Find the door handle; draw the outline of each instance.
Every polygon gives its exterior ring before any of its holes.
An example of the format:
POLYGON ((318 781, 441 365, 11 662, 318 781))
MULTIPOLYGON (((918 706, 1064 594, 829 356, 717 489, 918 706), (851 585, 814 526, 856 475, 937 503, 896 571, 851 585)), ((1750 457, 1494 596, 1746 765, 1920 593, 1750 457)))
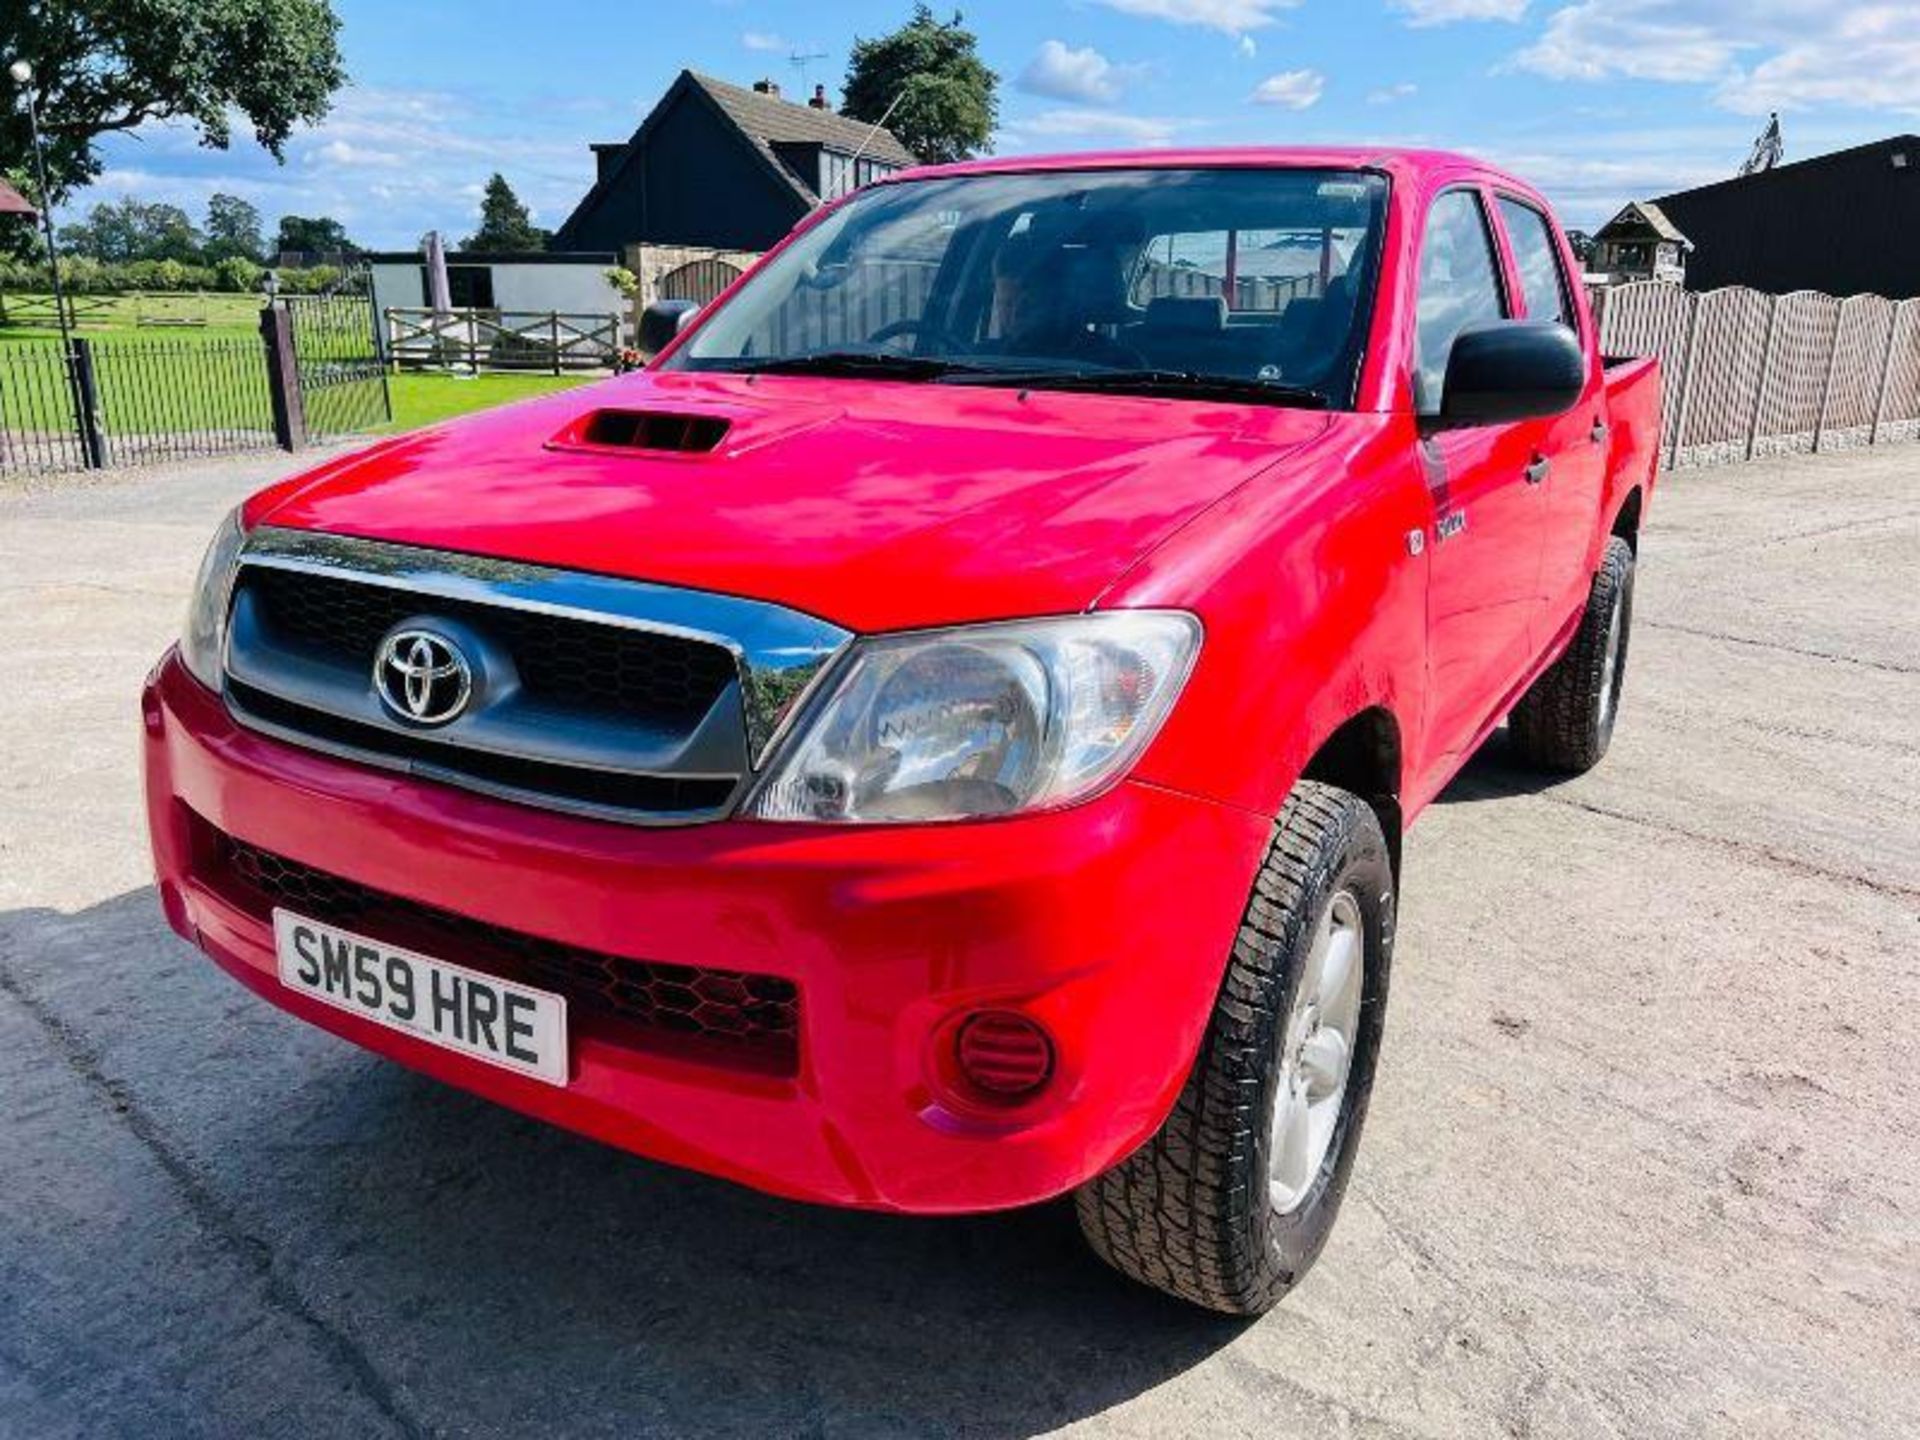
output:
POLYGON ((1548 477, 1551 467, 1551 459, 1544 455, 1536 454, 1533 460, 1525 468, 1524 473, 1527 483, 1534 485, 1542 484, 1548 477))
POLYGON ((1605 445, 1610 432, 1609 427, 1604 420, 1595 420, 1589 436, 1591 442, 1597 445, 1605 445))

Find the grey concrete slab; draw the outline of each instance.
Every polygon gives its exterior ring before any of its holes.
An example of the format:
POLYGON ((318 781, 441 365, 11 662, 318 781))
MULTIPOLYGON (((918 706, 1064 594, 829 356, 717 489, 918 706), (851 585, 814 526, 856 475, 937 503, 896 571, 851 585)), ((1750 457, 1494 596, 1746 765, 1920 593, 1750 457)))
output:
POLYGON ((1346 1212, 1320 1267, 1276 1313, 1253 1325, 1202 1317, 1124 1284, 1084 1257, 1063 1207, 952 1222, 865 1216, 790 1205, 566 1137, 378 1061, 263 1007, 165 932, 147 884, 134 761, 137 682, 172 634, 201 544, 225 506, 289 462, 234 462, 0 498, 0 646, 18 677, 0 693, 0 1434, 1196 1434, 1902 1435, 1920 1428, 1920 825, 1910 798, 1920 780, 1920 447, 1684 473, 1667 481, 1646 540, 1628 694, 1613 755, 1590 777, 1549 786, 1508 766, 1497 738, 1413 831, 1383 1071, 1346 1212))

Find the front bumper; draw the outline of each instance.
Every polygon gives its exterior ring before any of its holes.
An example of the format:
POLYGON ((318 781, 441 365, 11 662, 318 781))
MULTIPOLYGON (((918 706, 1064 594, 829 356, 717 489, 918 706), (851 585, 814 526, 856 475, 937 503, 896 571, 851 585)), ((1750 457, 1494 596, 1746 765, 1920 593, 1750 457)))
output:
POLYGON ((169 654, 143 693, 146 796, 160 893, 170 924, 251 989, 292 1014, 376 1052, 523 1112, 643 1155, 809 1201, 929 1213, 992 1210, 1062 1194, 1122 1158, 1163 1122, 1195 1054, 1270 826, 1261 816, 1140 783, 1125 783, 1092 802, 1063 811, 998 822, 901 827, 800 826, 734 821, 664 830, 635 829, 534 810, 312 753, 246 730, 169 654), (406 900, 577 947, 655 962, 786 977, 800 993, 798 1065, 787 1075, 632 1047, 604 1029, 576 1027, 569 1085, 560 1090, 387 1029, 283 987, 276 978, 271 927, 206 876, 199 826, 406 900), (939 1078, 955 1015, 980 1004, 1019 1008, 1047 1027, 1057 1048, 1054 1079, 1038 1098, 1010 1110, 969 1105, 939 1078))

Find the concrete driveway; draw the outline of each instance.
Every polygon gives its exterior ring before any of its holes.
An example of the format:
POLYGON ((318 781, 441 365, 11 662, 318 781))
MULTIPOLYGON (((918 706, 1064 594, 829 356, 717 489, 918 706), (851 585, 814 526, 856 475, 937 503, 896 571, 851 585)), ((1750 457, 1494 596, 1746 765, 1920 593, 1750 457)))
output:
POLYGON ((1920 446, 1671 477, 1647 535, 1627 695, 1614 755, 1591 777, 1549 788, 1504 766, 1498 739, 1413 832, 1384 1067, 1345 1215, 1315 1274, 1277 1313, 1253 1325, 1208 1318, 1128 1286, 1085 1257, 1064 1208, 939 1223, 804 1209, 559 1135, 371 1058, 263 1007, 167 933, 148 885, 134 761, 140 675, 172 636, 201 544, 228 503, 290 465, 257 459, 0 500, 0 1143, 0 1432, 9 1435, 1022 1435, 1059 1429, 1121 1435, 1915 1435, 1920 1417, 1920 446))

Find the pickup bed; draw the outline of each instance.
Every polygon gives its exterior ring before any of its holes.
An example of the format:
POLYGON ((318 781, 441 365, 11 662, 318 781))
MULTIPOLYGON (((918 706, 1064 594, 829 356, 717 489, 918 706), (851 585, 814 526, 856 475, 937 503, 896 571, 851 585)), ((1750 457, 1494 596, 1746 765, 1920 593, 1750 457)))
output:
POLYGON ((146 787, 160 894, 171 925, 263 998, 350 1041, 538 1117, 639 1153, 803 1200, 922 1213, 971 1212, 1072 1195, 1093 1249, 1128 1274, 1204 1306, 1249 1314, 1274 1304, 1319 1253, 1353 1167, 1383 1029, 1402 833, 1497 726, 1526 763, 1577 772, 1605 754, 1624 677, 1637 539, 1654 479, 1660 417, 1653 361, 1604 365, 1563 232, 1532 187, 1467 158, 1431 152, 1290 149, 1064 156, 907 171, 820 210, 709 308, 650 307, 642 325, 661 351, 644 372, 383 442, 260 493, 230 515, 210 546, 181 638, 144 691, 146 787))

